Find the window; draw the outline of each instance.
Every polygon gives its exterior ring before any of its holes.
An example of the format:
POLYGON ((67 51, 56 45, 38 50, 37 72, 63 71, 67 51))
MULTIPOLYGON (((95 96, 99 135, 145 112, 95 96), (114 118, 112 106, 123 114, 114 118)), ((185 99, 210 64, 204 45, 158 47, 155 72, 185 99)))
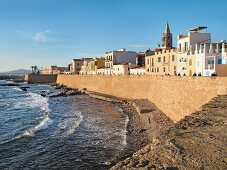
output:
POLYGON ((161 62, 161 57, 158 57, 158 62, 161 62))
POLYGON ((81 63, 77 63, 78 67, 80 64, 81 63))
POLYGON ((184 51, 187 51, 187 42, 185 42, 185 46, 184 51))
POLYGON ((212 60, 212 64, 214 64, 214 60, 212 60))
POLYGON ((147 64, 149 64, 149 59, 147 59, 147 64))
POLYGON ((154 72, 154 69, 152 67, 152 72, 154 72))
POLYGON ((163 62, 167 61, 165 59, 165 55, 163 58, 163 62))
POLYGON ((190 59, 189 62, 189 66, 192 66, 192 59, 190 59))
POLYGON ((174 71, 176 71, 176 66, 174 66, 174 71))
POLYGON ((212 61, 208 60, 208 64, 211 64, 211 62, 212 61))
POLYGON ((157 66, 157 72, 159 72, 159 68, 157 66))
POLYGON ((165 72, 165 67, 163 67, 163 72, 165 72))
POLYGON ((181 52, 181 43, 179 43, 179 52, 181 52))
POLYGON ((176 60, 175 59, 173 54, 172 57, 172 61, 176 60))

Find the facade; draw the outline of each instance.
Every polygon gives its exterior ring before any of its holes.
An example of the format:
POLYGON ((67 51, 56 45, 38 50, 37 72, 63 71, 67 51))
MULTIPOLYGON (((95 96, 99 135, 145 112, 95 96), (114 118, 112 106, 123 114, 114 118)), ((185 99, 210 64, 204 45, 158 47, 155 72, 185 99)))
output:
POLYGON ((138 52, 136 56, 136 65, 141 66, 145 66, 145 53, 143 52, 138 52))
POLYGON ((131 68, 130 71, 130 75, 145 75, 146 73, 145 66, 138 66, 134 68, 131 68))
POLYGON ((83 59, 73 59, 72 64, 70 69, 70 73, 76 74, 80 74, 79 73, 81 69, 81 67, 83 63, 83 59))
POLYGON ((80 74, 85 75, 90 73, 91 72, 90 68, 91 70, 90 64, 90 60, 91 62, 92 58, 84 58, 83 61, 83 63, 81 67, 80 74))
POLYGON ((227 76, 227 42, 222 42, 218 43, 213 43, 197 44, 196 43, 195 48, 191 48, 190 54, 194 54, 195 58, 195 63, 193 63, 195 67, 195 73, 198 75, 206 76, 210 76, 213 74, 215 74, 219 76, 227 76))
POLYGON ((135 64, 127 63, 119 63, 121 64, 117 64, 113 65, 113 75, 129 75, 130 73, 131 68, 135 68, 136 66, 135 64))
POLYGON ((41 70, 41 74, 62 74, 68 69, 65 67, 60 67, 54 66, 50 66, 48 67, 42 67, 41 70))
POLYGON ((97 69, 97 75, 105 75, 105 67, 97 69))
POLYGON ((146 73, 148 75, 176 75, 177 63, 177 49, 173 47, 172 46, 172 34, 170 31, 168 23, 166 25, 165 31, 162 36, 162 46, 160 47, 155 48, 154 52, 148 51, 146 54, 146 59, 145 63, 146 73))
POLYGON ((80 74, 97 74, 97 70, 104 67, 105 65, 105 59, 103 58, 99 58, 93 57, 95 58, 85 58, 83 64, 81 68, 80 74))
MULTIPOLYGON (((180 75, 189 75, 187 70, 188 56, 189 54, 190 56, 190 48, 193 47, 194 47, 195 44, 199 44, 210 43, 211 41, 211 35, 210 33, 198 32, 205 29, 207 29, 207 27, 203 27, 199 26, 190 30, 189 31, 187 35, 179 35, 177 40, 178 50, 177 55, 178 59, 177 64, 177 74, 180 75)), ((193 51, 196 49, 191 49, 193 51)))
POLYGON ((115 65, 121 63, 129 63, 136 64, 136 59, 137 53, 133 51, 127 51, 124 49, 120 49, 122 50, 114 51, 106 52, 105 55, 105 74, 110 75, 114 73, 113 69, 113 65, 115 65))

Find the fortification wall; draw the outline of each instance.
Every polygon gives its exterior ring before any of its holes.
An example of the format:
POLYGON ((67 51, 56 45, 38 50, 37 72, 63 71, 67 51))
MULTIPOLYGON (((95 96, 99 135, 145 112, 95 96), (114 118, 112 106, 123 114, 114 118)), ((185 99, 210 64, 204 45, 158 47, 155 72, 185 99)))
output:
POLYGON ((56 82, 57 78, 57 75, 42 75, 28 74, 30 75, 25 75, 24 80, 28 82, 29 83, 38 83, 43 84, 48 83, 52 83, 56 82))
POLYGON ((201 106, 211 100, 215 96, 227 93, 227 77, 189 77, 167 76, 115 76, 93 75, 58 75, 57 79, 57 83, 63 84, 70 87, 75 88, 87 88, 87 90, 111 95, 124 98, 135 99, 147 99, 152 102, 169 117, 174 121, 178 121, 185 116, 200 109, 201 106))

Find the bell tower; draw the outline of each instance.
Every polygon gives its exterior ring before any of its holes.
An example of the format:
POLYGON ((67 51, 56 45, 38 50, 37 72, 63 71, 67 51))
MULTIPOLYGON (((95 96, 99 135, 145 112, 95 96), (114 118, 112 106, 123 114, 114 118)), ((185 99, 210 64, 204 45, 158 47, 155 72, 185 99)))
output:
POLYGON ((162 36, 162 47, 168 48, 172 48, 172 33, 170 31, 168 21, 166 24, 165 31, 162 36))

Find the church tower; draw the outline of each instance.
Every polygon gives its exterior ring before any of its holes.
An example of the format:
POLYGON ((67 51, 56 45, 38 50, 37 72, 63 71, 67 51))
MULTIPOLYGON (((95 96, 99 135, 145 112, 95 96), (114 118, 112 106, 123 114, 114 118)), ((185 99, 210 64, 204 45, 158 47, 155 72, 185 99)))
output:
POLYGON ((169 26, 167 21, 165 31, 163 34, 162 39, 162 47, 168 48, 172 48, 172 33, 170 31, 169 26))

